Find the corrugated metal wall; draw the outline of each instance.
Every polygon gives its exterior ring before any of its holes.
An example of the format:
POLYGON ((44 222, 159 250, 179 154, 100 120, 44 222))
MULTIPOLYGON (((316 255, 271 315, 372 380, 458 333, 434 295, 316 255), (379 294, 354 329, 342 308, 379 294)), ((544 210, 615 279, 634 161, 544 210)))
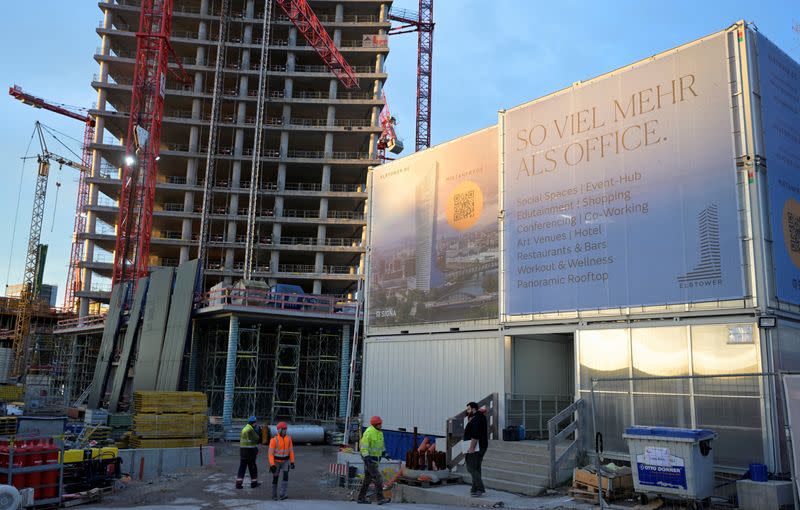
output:
POLYGON ((368 338, 365 343, 365 358, 364 386, 362 390, 362 413, 367 419, 374 415, 381 415, 386 429, 407 428, 410 432, 416 425, 421 433, 445 435, 445 420, 463 410, 466 402, 480 399, 493 392, 504 394, 504 344, 497 330, 480 333, 454 333, 450 334, 368 338))

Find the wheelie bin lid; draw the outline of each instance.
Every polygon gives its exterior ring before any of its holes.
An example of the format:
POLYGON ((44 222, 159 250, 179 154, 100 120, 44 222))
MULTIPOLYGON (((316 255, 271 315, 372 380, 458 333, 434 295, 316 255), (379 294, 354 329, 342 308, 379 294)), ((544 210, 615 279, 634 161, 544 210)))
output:
POLYGON ((713 438, 717 435, 714 431, 707 429, 694 429, 666 427, 644 426, 635 426, 625 429, 625 436, 660 437, 671 439, 687 439, 696 441, 700 441, 713 438))

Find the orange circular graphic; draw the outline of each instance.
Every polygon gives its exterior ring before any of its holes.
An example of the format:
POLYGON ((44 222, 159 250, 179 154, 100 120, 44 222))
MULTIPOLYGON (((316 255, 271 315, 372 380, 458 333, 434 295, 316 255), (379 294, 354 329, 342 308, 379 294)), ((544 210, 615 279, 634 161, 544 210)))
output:
POLYGON ((483 207, 483 196, 480 188, 478 184, 472 181, 463 181, 451 192, 448 198, 446 210, 446 214, 448 223, 451 227, 459 231, 463 231, 472 227, 479 220, 483 207))
POLYGON ((784 240, 787 251, 794 265, 800 268, 800 203, 793 198, 789 198, 784 205, 782 217, 784 240))

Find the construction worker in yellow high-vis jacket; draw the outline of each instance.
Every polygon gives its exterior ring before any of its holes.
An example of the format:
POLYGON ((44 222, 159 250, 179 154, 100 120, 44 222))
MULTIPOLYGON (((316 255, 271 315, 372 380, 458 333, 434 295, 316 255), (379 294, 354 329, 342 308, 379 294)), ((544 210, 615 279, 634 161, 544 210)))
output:
POLYGON ((235 485, 237 489, 242 489, 244 479, 245 471, 249 469, 251 484, 251 488, 255 488, 260 485, 257 478, 257 469, 256 460, 258 452, 258 445, 260 441, 260 435, 257 429, 256 416, 250 416, 247 423, 243 428, 240 434, 240 462, 235 485))
POLYGON ((385 449, 384 439, 382 429, 382 419, 378 416, 373 416, 370 420, 370 427, 366 429, 360 440, 360 451, 364 464, 364 476, 357 500, 358 504, 368 504, 371 502, 366 499, 366 493, 370 484, 374 484, 377 500, 377 504, 381 505, 387 502, 383 494, 383 478, 379 470, 379 464, 382 457, 388 458, 385 449))

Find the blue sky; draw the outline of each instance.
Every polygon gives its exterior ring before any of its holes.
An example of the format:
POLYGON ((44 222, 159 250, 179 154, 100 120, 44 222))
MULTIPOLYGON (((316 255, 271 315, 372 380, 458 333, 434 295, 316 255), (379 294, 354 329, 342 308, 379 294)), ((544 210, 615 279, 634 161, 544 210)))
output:
MULTIPOLYGON (((800 36, 792 27, 800 22, 800 4, 791 0, 677 1, 662 3, 622 0, 611 2, 565 0, 544 2, 535 0, 436 0, 433 68, 432 143, 439 143, 495 123, 498 109, 511 107, 572 84, 595 76, 726 27, 741 18, 755 23, 757 28, 791 56, 800 61, 800 36)), ((30 93, 66 104, 88 107, 97 99, 89 84, 98 67, 92 57, 100 42, 95 30, 102 16, 96 2, 85 0, 40 0, 33 9, 30 5, 8 6, 0 21, 1 47, 0 86, 20 85, 30 93)), ((0 104, 0 165, 6 178, 0 189, 0 240, 0 287, 21 281, 31 208, 36 161, 29 161, 23 171, 20 157, 25 154, 35 119, 79 141, 84 128, 79 122, 20 104, 3 93, 0 104)), ((52 169, 41 242, 50 244, 44 282, 58 284, 61 301, 68 263, 76 193, 76 171, 52 169), (56 180, 61 182, 56 203, 56 180)), ((415 133, 416 33, 391 37, 391 53, 387 62, 390 77, 386 87, 392 111, 399 121, 398 131, 409 153, 413 149, 415 133)), ((416 10, 418 4, 415 0, 395 0, 394 6, 416 10)), ((80 143, 62 137, 78 153, 80 143)), ((34 141, 29 154, 36 154, 39 145, 34 141)))

